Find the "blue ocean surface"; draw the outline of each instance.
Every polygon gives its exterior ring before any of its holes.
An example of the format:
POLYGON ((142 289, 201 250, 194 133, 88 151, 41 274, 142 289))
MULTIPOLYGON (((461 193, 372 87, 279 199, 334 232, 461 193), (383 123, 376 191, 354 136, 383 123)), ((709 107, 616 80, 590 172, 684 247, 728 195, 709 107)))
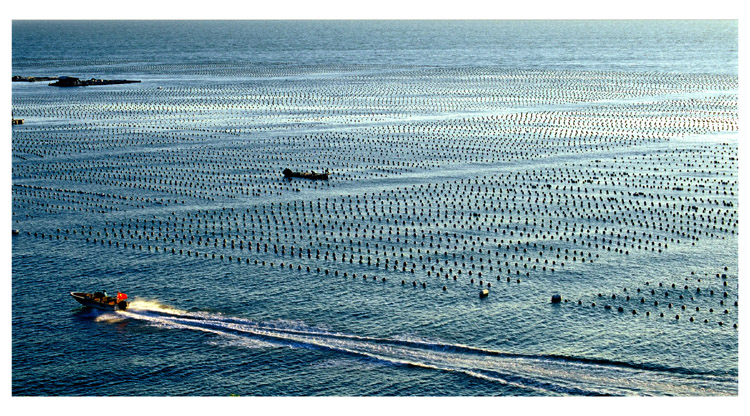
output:
POLYGON ((562 395, 721 396, 738 394, 738 29, 736 21, 13 21, 12 75, 135 80, 139 83, 62 88, 47 85, 52 81, 12 82, 12 118, 24 120, 12 130, 12 392, 16 396, 550 396, 562 395), (127 310, 103 311, 79 306, 69 292, 124 291, 131 301, 127 310), (283 169, 330 173, 327 181, 284 177, 283 169))

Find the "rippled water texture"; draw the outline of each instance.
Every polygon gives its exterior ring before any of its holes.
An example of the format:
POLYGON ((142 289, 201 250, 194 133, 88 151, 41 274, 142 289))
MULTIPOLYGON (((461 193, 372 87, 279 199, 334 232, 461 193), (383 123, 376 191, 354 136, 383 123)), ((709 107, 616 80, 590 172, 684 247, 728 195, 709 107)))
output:
POLYGON ((737 23, 732 21, 290 22, 46 22, 13 22, 13 75, 141 80, 133 84, 56 89, 45 82, 13 82, 12 114, 26 123, 13 126, 12 247, 12 387, 14 396, 187 395, 491 396, 498 395, 736 395, 738 378, 737 161, 737 23), (105 290, 127 292, 133 302, 127 311, 105 312, 81 308, 68 292, 105 290), (330 172, 328 181, 282 178, 285 170, 330 172))

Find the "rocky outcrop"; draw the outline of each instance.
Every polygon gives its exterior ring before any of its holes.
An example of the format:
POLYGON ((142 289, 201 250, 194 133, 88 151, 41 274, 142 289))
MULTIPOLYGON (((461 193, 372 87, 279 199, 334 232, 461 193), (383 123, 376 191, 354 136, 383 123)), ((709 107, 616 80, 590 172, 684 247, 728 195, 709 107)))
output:
POLYGON ((49 77, 45 76, 41 77, 27 76, 17 76, 17 75, 12 77, 12 82, 32 82, 47 81, 51 81, 58 80, 58 77, 49 77))
POLYGON ((97 79, 93 78, 89 80, 82 80, 78 78, 72 77, 59 77, 57 81, 49 84, 50 86, 65 87, 91 86, 94 85, 111 85, 118 84, 139 83, 142 81, 136 80, 111 80, 97 79))

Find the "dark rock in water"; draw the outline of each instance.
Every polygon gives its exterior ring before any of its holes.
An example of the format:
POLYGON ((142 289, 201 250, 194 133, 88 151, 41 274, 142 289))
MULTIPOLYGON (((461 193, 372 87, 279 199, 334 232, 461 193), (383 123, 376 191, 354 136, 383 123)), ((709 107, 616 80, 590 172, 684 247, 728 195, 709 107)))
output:
POLYGON ((315 171, 305 172, 296 172, 286 167, 283 172, 284 177, 289 179, 294 177, 301 178, 317 180, 328 180, 329 176, 328 172, 322 173, 316 173, 315 171))
POLYGON ((51 86, 64 87, 90 86, 93 85, 113 85, 118 84, 139 83, 142 81, 136 80, 109 80, 97 79, 93 78, 89 80, 80 80, 79 78, 71 77, 59 77, 57 82, 52 83, 48 84, 51 86))
POLYGON ((49 77, 45 76, 41 77, 27 76, 17 76, 17 75, 12 77, 12 82, 30 82, 47 81, 51 81, 58 80, 58 77, 49 77))

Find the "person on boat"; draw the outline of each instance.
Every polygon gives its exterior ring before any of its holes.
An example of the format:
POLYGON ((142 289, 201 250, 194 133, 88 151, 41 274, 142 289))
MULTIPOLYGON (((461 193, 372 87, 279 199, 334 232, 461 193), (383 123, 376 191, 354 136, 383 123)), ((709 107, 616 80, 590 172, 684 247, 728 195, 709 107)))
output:
POLYGON ((127 294, 118 291, 116 297, 116 303, 115 301, 116 308, 123 310, 128 307, 126 300, 128 298, 127 294))

